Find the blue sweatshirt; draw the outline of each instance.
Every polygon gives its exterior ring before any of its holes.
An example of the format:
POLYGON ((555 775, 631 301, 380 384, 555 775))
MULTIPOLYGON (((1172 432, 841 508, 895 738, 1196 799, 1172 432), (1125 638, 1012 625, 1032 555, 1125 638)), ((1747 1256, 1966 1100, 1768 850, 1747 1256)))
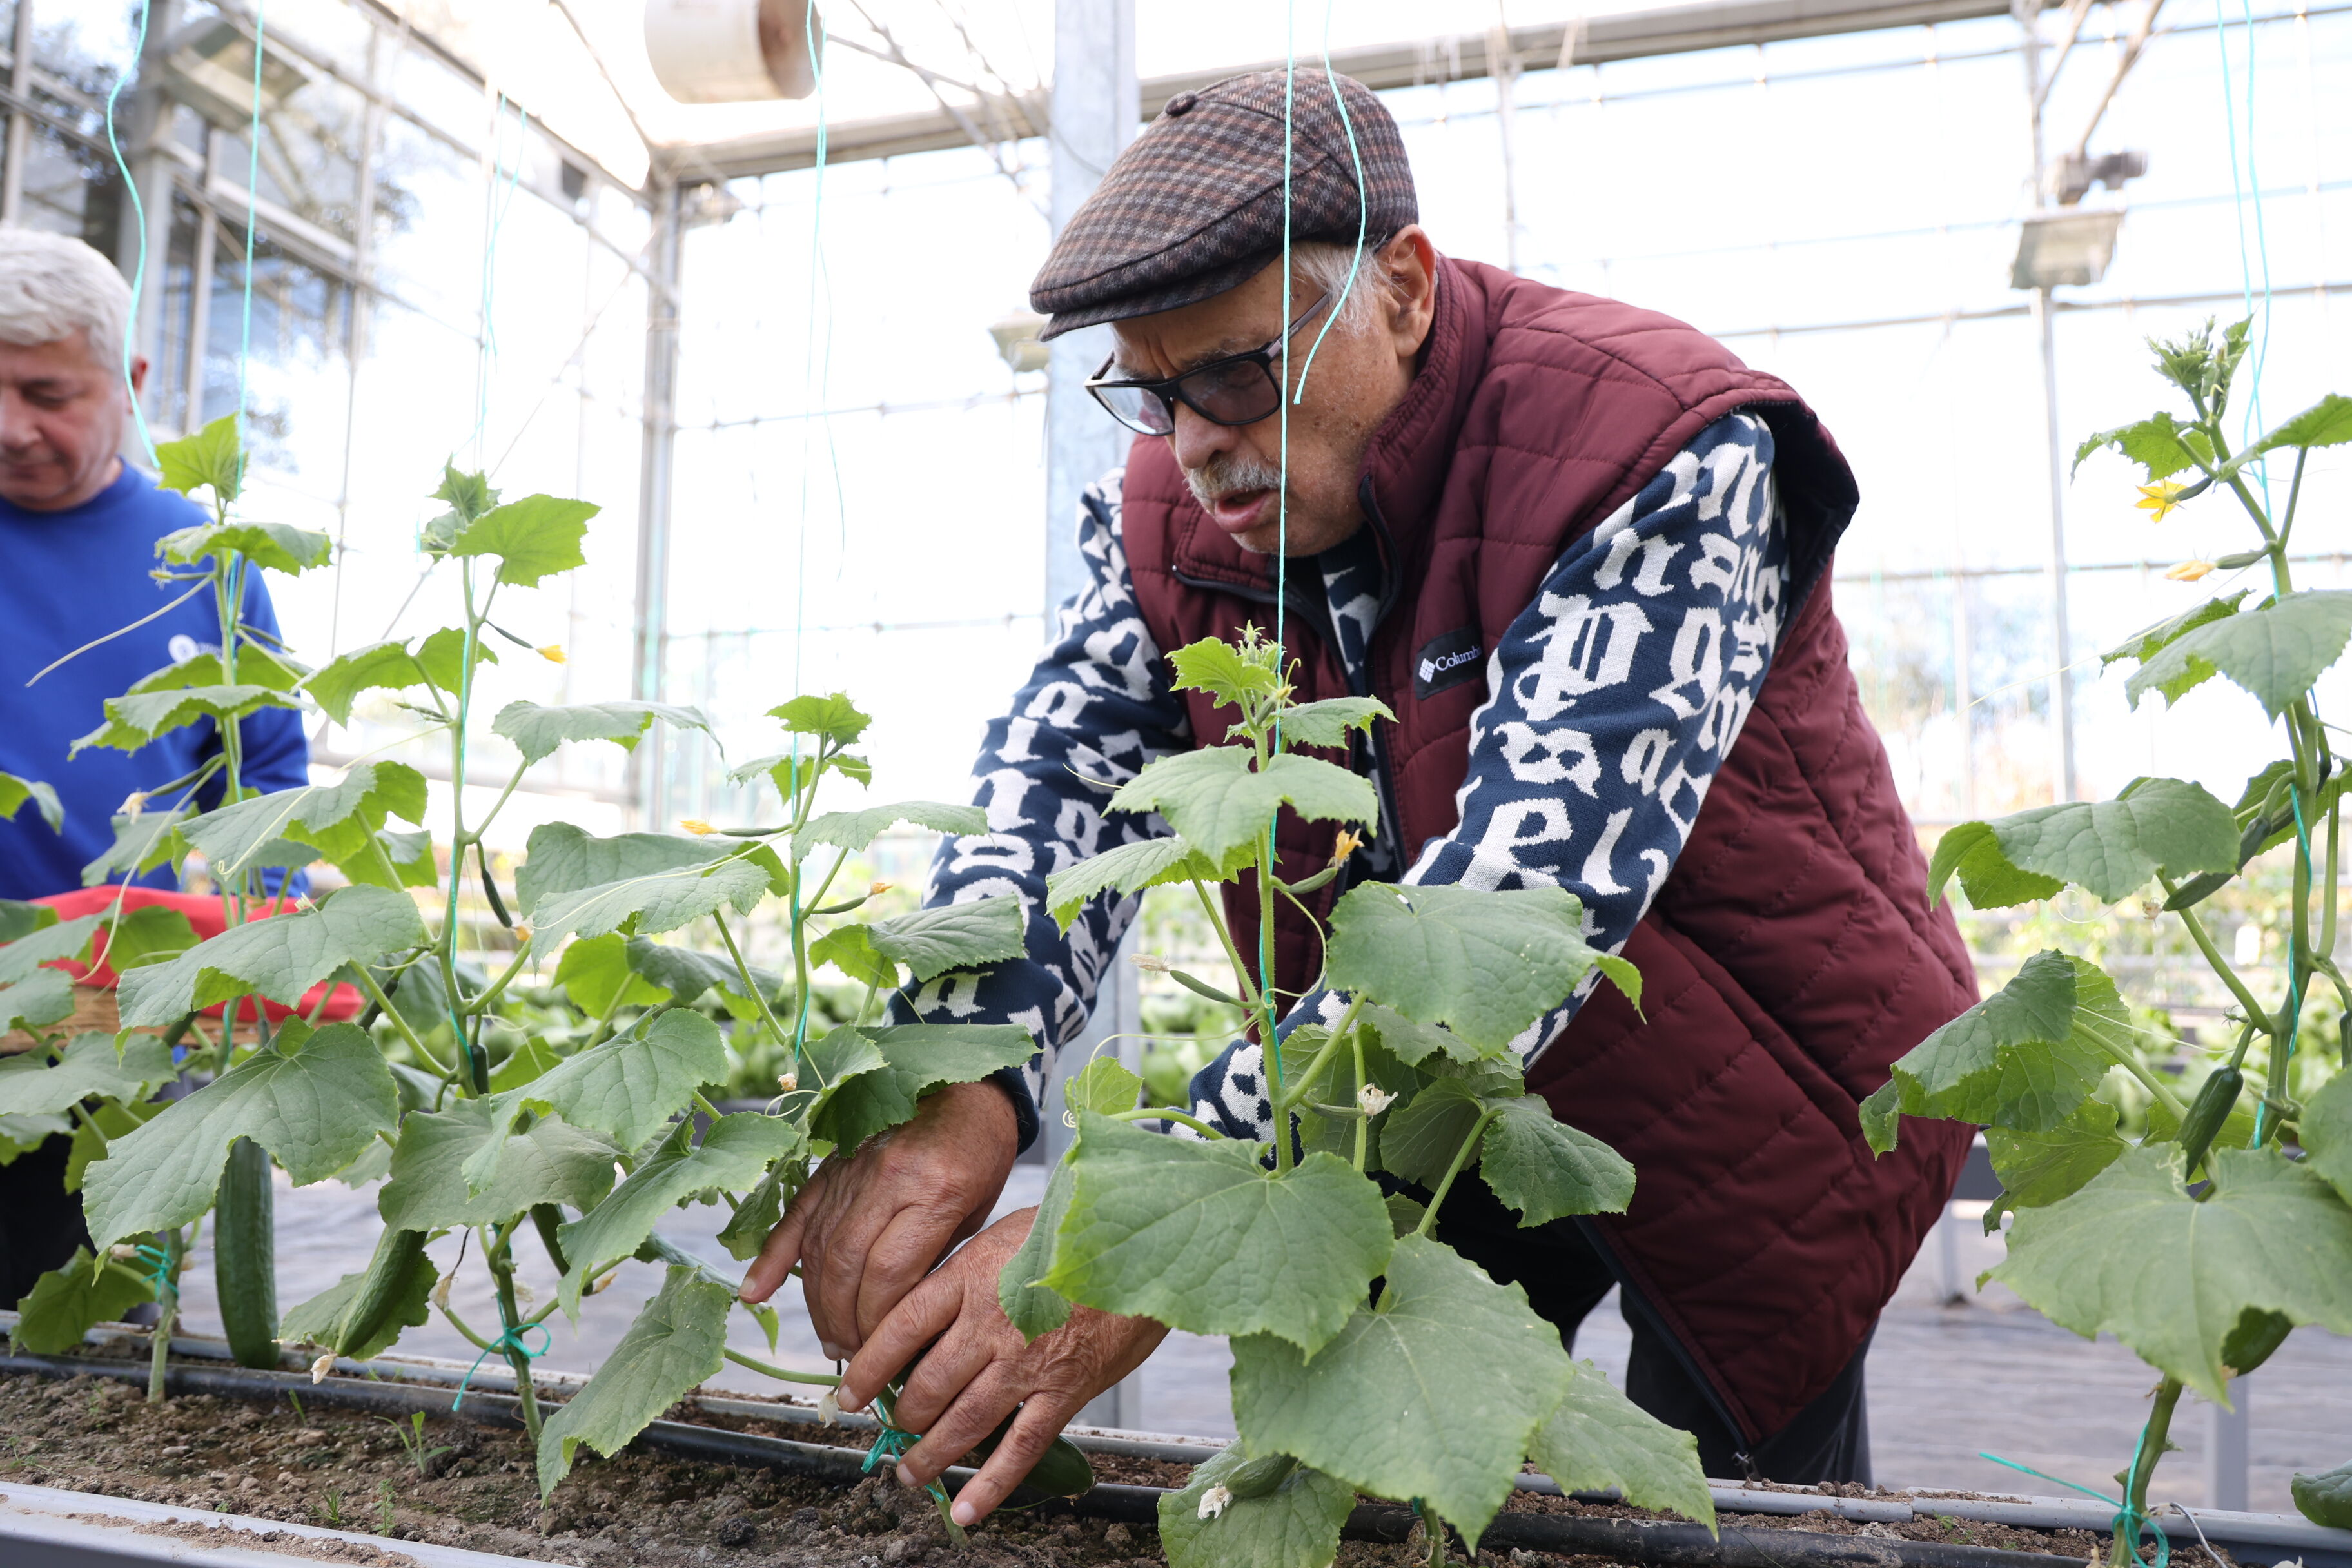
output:
MULTIPOLYGON (((79 655, 26 687, 33 675, 69 651, 152 614, 188 587, 154 581, 157 539, 210 519, 179 493, 165 491, 126 464, 121 477, 90 501, 63 511, 32 511, 0 500, 0 770, 55 786, 64 809, 63 833, 52 831, 31 802, 0 826, 0 897, 21 900, 79 889, 85 867, 114 845, 112 820, 129 795, 181 779, 221 749, 220 736, 210 720, 166 732, 134 753, 94 746, 68 762, 69 744, 104 722, 104 700, 121 695, 136 680, 200 652, 216 652, 222 637, 213 595, 203 592, 149 623, 79 655)), ((243 784, 274 792, 308 784, 306 742, 296 710, 266 709, 241 721, 243 784)), ((275 637, 278 624, 258 570, 247 569, 242 611, 244 622, 275 637)), ((147 886, 176 887, 173 868, 165 865, 137 879, 147 886)), ((216 802, 223 784, 217 776, 205 791, 206 804, 216 802)), ((169 795, 152 803, 163 810, 178 799, 169 795)))

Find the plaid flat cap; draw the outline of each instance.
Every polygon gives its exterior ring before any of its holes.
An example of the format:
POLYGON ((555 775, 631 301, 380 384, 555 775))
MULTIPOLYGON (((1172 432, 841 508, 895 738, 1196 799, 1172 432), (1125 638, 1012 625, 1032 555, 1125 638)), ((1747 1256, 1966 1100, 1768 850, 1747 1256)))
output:
MULTIPOLYGON (((1031 307, 1052 317, 1039 336, 1048 339, 1078 327, 1170 310, 1221 293, 1248 279, 1281 252, 1286 72, 1274 70, 1239 76, 1175 97, 1118 158, 1070 220, 1030 288, 1031 307)), ((1396 124, 1375 93, 1351 79, 1302 68, 1291 78, 1292 240, 1355 244, 1360 228, 1357 157, 1361 161, 1364 237, 1376 242, 1417 221, 1417 199, 1408 159, 1396 124)))

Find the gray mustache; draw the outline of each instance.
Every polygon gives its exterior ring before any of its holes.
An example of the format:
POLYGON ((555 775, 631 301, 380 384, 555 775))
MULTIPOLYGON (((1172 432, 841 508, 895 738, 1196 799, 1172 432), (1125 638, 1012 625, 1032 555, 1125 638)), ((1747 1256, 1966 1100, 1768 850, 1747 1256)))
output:
POLYGON ((1199 468, 1185 468, 1183 476, 1193 496, 1205 509, 1218 497, 1236 491, 1276 489, 1283 480, 1280 468, 1251 458, 1227 456, 1214 458, 1199 468))

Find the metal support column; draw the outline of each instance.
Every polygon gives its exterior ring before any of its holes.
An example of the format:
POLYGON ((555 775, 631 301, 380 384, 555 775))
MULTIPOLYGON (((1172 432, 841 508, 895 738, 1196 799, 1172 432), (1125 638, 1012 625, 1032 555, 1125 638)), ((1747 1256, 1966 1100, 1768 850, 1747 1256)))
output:
MULTIPOLYGON (((28 157, 33 117, 19 110, 8 113, 4 163, 0 163, 0 224, 14 225, 20 222, 24 185, 24 166, 28 157)), ((16 0, 11 50, 9 87, 13 102, 29 101, 35 47, 36 0, 16 0)))
POLYGON ((2053 792, 2056 802, 2074 801, 2076 791, 2066 545, 2063 511, 2066 472, 2060 423, 2051 289, 2044 287, 2033 289, 2032 310, 2038 334, 2042 401, 2045 426, 2050 527, 2050 606, 2053 665, 2051 679, 2051 718, 2053 732, 2053 792))
MULTIPOLYGON (((653 192, 652 277, 648 287, 638 520, 632 696, 643 701, 662 699, 667 637, 669 532, 676 433, 675 399, 679 354, 678 319, 683 226, 681 187, 667 182, 653 192)), ((636 749, 635 789, 639 827, 652 831, 667 822, 667 736, 658 723, 636 749)))
POLYGON ((2207 1486, 2205 1504, 2208 1509, 2243 1511, 2249 1508, 2251 1377, 2237 1377, 2227 1384, 2232 1408, 2209 1404, 2206 1453, 2207 1486))
MULTIPOLYGON (((1135 0, 1056 0, 1050 130, 1052 180, 1049 216, 1057 237, 1138 128, 1141 110, 1136 66, 1135 0)), ((1083 588, 1087 570, 1076 546, 1074 519, 1082 489, 1125 459, 1130 437, 1087 397, 1081 384, 1110 352, 1110 331, 1100 325, 1065 334, 1048 345, 1045 634, 1049 642, 1058 632, 1054 610, 1083 588)))
MULTIPOLYGON (((1050 128, 1052 171, 1049 218, 1057 237, 1137 130, 1141 114, 1136 60, 1135 0, 1056 0, 1050 128)), ((1065 334, 1048 344, 1045 637, 1050 642, 1059 634, 1055 609, 1084 589, 1088 571, 1076 545, 1075 518, 1083 489, 1125 461, 1131 437, 1087 397, 1081 384, 1111 351, 1110 329, 1097 326, 1065 334)), ((1127 961, 1132 934, 1112 957, 1088 1030, 1062 1054, 1069 1068, 1080 1068, 1103 1039, 1138 1027, 1135 971, 1127 961)), ((1137 1427, 1143 1419, 1139 1373, 1106 1390, 1078 1413, 1079 1423, 1117 1427, 1137 1427)), ((1049 1159, 1057 1159, 1067 1144, 1057 1071, 1041 1111, 1049 1159)), ((1130 1038, 1121 1058, 1131 1061, 1139 1044, 1130 1038)))
MULTIPOLYGON (((2060 427, 2051 288, 2044 286, 2032 290, 2032 314, 2037 331, 2050 510, 2050 605, 2053 665, 2050 679, 2053 800, 2063 803, 2075 798, 2075 782, 2067 571, 2063 509, 2066 473, 2060 427)), ((2043 106, 2049 85, 2042 75, 2041 35, 2038 23, 2040 0, 2012 0, 2012 12, 2020 26, 2027 86, 2033 210, 2043 211, 2050 202, 2044 159, 2043 106)))

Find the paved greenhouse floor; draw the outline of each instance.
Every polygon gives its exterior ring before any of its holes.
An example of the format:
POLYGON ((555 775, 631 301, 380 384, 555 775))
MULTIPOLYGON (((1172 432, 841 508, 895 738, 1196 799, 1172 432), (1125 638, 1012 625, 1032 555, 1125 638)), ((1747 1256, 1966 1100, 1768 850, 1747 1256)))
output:
MULTIPOLYGON (((1883 1318, 1867 1369, 1873 1450, 1880 1484, 2051 1494, 2059 1489, 1979 1458, 1981 1449, 2104 1491, 2129 1456, 2155 1377, 2139 1361, 2113 1342, 2089 1342, 2053 1325, 1997 1284, 1978 1295, 1969 1281, 2001 1258, 2000 1240, 1982 1237, 1973 1221, 1956 1220, 1954 1258, 1964 1303, 1941 1302, 1942 1250, 1932 1237, 1883 1318)), ((2249 1507, 2290 1511, 2289 1477, 2352 1461, 2352 1340, 2301 1329, 2251 1383, 2249 1507)), ((365 1265, 377 1231, 373 1186, 355 1192, 331 1181, 295 1191, 278 1177, 280 1307, 298 1303, 365 1265)), ((1232 1432, 1223 1342, 1174 1334, 1139 1374, 1141 1413, 1128 1423, 1162 1432, 1217 1436, 1232 1432)), ((655 1267, 628 1264, 608 1294, 585 1302, 576 1331, 556 1314, 547 1367, 585 1371, 599 1363, 659 1281, 655 1267)), ((2204 1463, 2211 1411, 2193 1395, 2184 1401, 2172 1435, 2179 1447, 2155 1477, 2154 1496, 2195 1505, 2208 1501, 2204 1463)), ((1630 1340, 1612 1296, 1587 1320, 1575 1350, 1621 1381, 1630 1340)), ((740 1271, 714 1240, 724 1209, 673 1210, 662 1234, 730 1273, 740 1271)), ((774 1359, 809 1368, 824 1367, 794 1289, 779 1297, 784 1324, 774 1359)), ((186 1278, 185 1313, 191 1328, 217 1331, 209 1254, 200 1247, 186 1278)), ((462 1270, 452 1299, 475 1327, 496 1321, 485 1272, 475 1265, 462 1270)), ((404 1337, 400 1350, 467 1360, 472 1348, 438 1319, 404 1337)), ((1044 1182, 1042 1166, 1017 1166, 999 1213, 1034 1204, 1044 1182)), ((545 1298, 555 1282, 542 1253, 526 1238, 520 1276, 545 1298)), ((713 1387, 769 1393, 778 1384, 730 1363, 713 1387)), ((760 1356, 771 1354, 747 1320, 738 1317, 737 1348, 760 1356)), ((452 1237, 433 1249, 445 1270, 458 1248, 452 1237)))

